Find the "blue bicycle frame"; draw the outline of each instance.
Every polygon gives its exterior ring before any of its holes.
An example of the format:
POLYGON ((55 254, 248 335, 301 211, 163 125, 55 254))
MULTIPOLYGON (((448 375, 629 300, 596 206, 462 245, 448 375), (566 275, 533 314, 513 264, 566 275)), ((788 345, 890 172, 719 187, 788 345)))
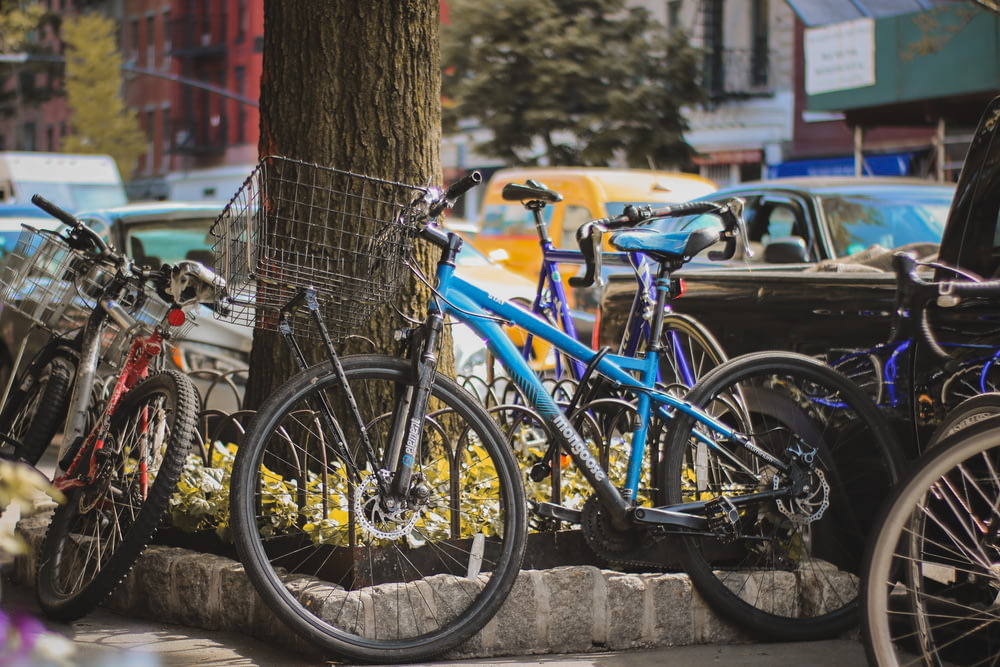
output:
MULTIPOLYGON (((605 507, 613 511, 617 521, 625 521, 637 496, 648 428, 654 408, 659 416, 667 418, 676 410, 690 415, 714 433, 750 445, 743 437, 724 424, 701 412, 683 400, 655 388, 659 361, 658 344, 651 345, 644 355, 637 357, 597 352, 530 312, 512 303, 500 300, 454 274, 454 266, 440 262, 437 271, 437 288, 432 310, 451 316, 470 327, 485 340, 490 350, 500 361, 535 410, 590 482, 605 507), (588 448, 582 437, 571 424, 525 359, 521 351, 503 331, 500 321, 511 323, 552 344, 560 351, 590 367, 621 387, 635 391, 639 426, 633 435, 624 488, 620 493, 588 448)), ((650 524, 680 525, 695 529, 705 529, 705 518, 674 510, 643 508, 635 511, 634 518, 650 524)), ((788 466, 754 447, 755 453, 782 469, 788 466)), ((700 435, 709 446, 713 444, 710 438, 700 435)), ((704 503, 691 503, 692 508, 704 503)))

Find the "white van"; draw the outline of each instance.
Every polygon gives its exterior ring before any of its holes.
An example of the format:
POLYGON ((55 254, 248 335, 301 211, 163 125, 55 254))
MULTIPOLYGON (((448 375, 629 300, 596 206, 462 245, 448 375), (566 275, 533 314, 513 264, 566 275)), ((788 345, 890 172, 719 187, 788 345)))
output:
POLYGON ((18 204, 29 205, 32 195, 38 193, 68 211, 114 207, 127 203, 127 196, 115 162, 109 155, 90 155, 32 152, 0 152, 0 205, 18 204))

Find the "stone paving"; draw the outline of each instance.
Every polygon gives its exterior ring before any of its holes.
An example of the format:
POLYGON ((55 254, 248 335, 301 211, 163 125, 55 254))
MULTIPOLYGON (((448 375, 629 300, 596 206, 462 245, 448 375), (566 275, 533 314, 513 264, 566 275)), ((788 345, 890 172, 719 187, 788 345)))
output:
MULTIPOLYGON (((479 633, 445 657, 463 659, 501 656, 636 649, 685 645, 746 643, 753 639, 713 614, 693 589, 686 574, 635 574, 601 569, 591 566, 571 566, 521 572, 513 591, 495 618, 479 633)), ((106 608, 128 616, 212 630, 239 632, 309 654, 315 651, 287 629, 260 600, 237 560, 175 547, 153 545, 147 548, 127 577, 105 604, 106 608)), ((17 528, 37 550, 45 531, 47 513, 23 519, 17 528)), ((33 581, 34 561, 27 557, 18 559, 13 572, 16 581, 27 584, 33 581)))

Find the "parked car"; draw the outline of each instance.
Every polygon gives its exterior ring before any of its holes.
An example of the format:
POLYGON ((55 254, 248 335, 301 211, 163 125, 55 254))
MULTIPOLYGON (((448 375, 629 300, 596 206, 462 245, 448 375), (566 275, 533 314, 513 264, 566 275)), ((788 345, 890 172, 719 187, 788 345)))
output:
MULTIPOLYGON (((891 415, 912 455, 920 451, 940 422, 967 397, 1000 388, 995 369, 1000 361, 1000 345, 996 336, 1000 307, 986 299, 965 299, 956 307, 935 307, 929 312, 933 329, 956 360, 945 365, 919 342, 888 345, 897 292, 890 261, 895 250, 909 251, 925 260, 936 260, 971 275, 1000 277, 1000 256, 998 224, 1000 161, 996 159, 995 124, 988 116, 1000 112, 1000 98, 978 130, 958 185, 881 179, 793 179, 743 185, 721 190, 714 197, 740 196, 747 197, 749 237, 758 247, 757 256, 717 265, 706 260, 692 263, 679 273, 685 292, 671 304, 675 310, 697 318, 715 334, 730 356, 762 349, 787 349, 820 356, 855 379, 891 415), (761 220, 768 220, 767 237, 762 230, 761 220)), ((613 280, 602 301, 599 340, 613 344, 633 300, 628 281, 613 280)), ((951 271, 926 269, 928 275, 955 276, 951 271)), ((678 224, 698 224, 691 217, 678 224)))
MULTIPOLYGON (((732 261, 721 263, 708 261, 706 252, 675 275, 683 280, 684 294, 672 304, 677 311, 692 315, 707 325, 730 355, 761 349, 791 349, 813 354, 826 352, 832 347, 857 347, 886 339, 892 307, 894 276, 889 270, 892 250, 911 250, 924 257, 936 254, 956 187, 917 179, 809 177, 746 183, 721 189, 704 198, 719 202, 733 197, 743 198, 752 257, 743 256, 741 247, 732 261)), ((634 295, 634 282, 629 275, 612 275, 602 298, 598 339, 603 344, 614 344, 619 338, 634 295)), ((667 221, 661 228, 668 232, 716 222, 708 216, 692 216, 667 221)))

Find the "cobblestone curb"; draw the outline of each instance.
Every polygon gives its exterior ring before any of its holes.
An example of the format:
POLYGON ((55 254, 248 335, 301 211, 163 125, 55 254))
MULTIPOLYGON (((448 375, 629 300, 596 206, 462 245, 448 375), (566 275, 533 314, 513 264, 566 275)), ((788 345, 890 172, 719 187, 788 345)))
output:
MULTIPOLYGON (((522 571, 509 598, 483 630, 444 658, 478 658, 516 655, 633 649, 704 643, 752 642, 752 638, 714 615, 693 589, 685 574, 629 574, 580 565, 550 569, 522 571)), ((146 549, 131 572, 104 605, 121 614, 207 629, 237 631, 259 639, 280 643, 308 655, 317 651, 286 629, 257 596, 240 563, 227 558, 174 547, 153 545, 146 549)), ((17 526, 36 554, 45 533, 48 514, 25 518, 17 526)), ((14 566, 14 577, 24 584, 33 585, 35 564, 33 557, 19 557, 14 566)))

